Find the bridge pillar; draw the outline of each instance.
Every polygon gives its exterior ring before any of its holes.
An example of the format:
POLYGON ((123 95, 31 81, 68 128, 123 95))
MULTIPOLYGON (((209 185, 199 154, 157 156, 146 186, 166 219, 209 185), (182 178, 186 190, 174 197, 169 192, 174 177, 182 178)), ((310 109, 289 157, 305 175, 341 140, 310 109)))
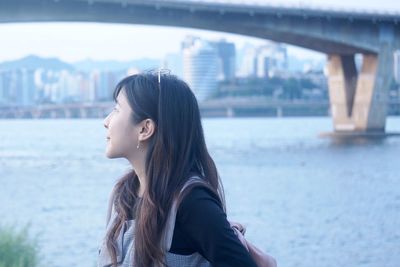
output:
POLYGON ((331 111, 333 117, 334 129, 338 132, 344 131, 361 132, 384 132, 386 119, 388 93, 393 71, 393 51, 390 46, 382 45, 379 54, 364 54, 361 68, 358 74, 354 59, 354 55, 341 55, 337 54, 328 56, 328 82, 331 111))

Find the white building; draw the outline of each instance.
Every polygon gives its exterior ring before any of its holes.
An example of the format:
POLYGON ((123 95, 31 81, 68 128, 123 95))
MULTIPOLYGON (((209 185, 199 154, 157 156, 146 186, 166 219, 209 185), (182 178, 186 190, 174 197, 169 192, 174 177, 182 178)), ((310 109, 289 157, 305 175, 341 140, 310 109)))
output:
POLYGON ((66 102, 80 102, 82 97, 80 88, 81 86, 81 77, 75 74, 69 72, 69 71, 64 70, 60 72, 60 74, 58 82, 58 88, 57 93, 56 95, 52 94, 52 100, 59 103, 66 102))
POLYGON ((257 51, 255 47, 253 45, 249 44, 245 44, 245 45, 241 50, 239 54, 238 62, 239 68, 237 75, 239 77, 254 77, 256 74, 257 60, 256 62, 257 55, 257 51))
POLYGON ((258 47, 256 47, 250 44, 246 44, 241 50, 239 54, 239 63, 238 77, 259 77, 261 78, 274 76, 278 74, 286 72, 288 69, 288 59, 286 46, 277 43, 271 42, 267 42, 266 44, 258 47))
POLYGON ((190 37, 190 40, 185 40, 182 45, 183 53, 183 64, 184 68, 183 73, 184 80, 189 84, 199 102, 203 101, 212 95, 216 91, 217 87, 218 65, 218 54, 214 47, 205 41, 197 38, 190 37))

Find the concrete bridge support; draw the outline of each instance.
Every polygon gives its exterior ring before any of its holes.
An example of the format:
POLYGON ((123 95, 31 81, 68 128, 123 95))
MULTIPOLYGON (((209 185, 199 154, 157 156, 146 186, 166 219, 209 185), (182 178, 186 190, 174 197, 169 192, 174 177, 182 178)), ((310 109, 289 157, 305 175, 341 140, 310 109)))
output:
POLYGON ((333 118, 334 128, 336 132, 384 132, 386 119, 388 93, 393 71, 393 50, 390 45, 382 44, 379 54, 364 54, 362 64, 359 72, 357 71, 355 61, 355 55, 348 55, 332 54, 328 56, 328 83, 330 99, 331 111, 333 118))
POLYGON ((355 61, 355 53, 344 54, 338 53, 330 53, 328 56, 328 82, 331 111, 333 118, 335 132, 385 133, 385 127, 388 102, 388 93, 393 76, 394 56, 394 51, 398 44, 396 44, 396 29, 391 25, 380 25, 377 31, 377 42, 375 51, 371 52, 362 52, 363 58, 360 70, 357 72, 355 61))

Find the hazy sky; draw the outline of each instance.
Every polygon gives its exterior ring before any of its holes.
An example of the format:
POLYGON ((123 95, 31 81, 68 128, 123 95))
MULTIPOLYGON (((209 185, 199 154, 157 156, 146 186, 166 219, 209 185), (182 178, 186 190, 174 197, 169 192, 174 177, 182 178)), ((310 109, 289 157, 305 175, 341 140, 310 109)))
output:
MULTIPOLYGON (((261 44, 263 40, 235 35, 222 33, 181 28, 135 25, 84 23, 18 23, 16 24, 0 24, 0 61, 13 60, 30 54, 34 54, 46 57, 58 57, 68 62, 72 62, 89 58, 99 60, 128 60, 145 57, 156 58, 161 58, 167 53, 179 51, 180 43, 185 35, 195 35, 210 39, 216 39, 223 38, 236 43, 238 47, 247 42, 257 44, 261 44)), ((359 1, 337 0, 327 0, 301 1, 281 0, 267 3, 279 3, 299 5, 307 5, 327 7, 339 7, 361 9, 386 10, 400 12, 400 0, 359 1)), ((321 57, 325 55, 291 46, 288 53, 301 57, 321 57)), ((264 2, 261 0, 249 0, 253 2, 264 2)), ((249 2, 244 0, 234 2, 249 2)))

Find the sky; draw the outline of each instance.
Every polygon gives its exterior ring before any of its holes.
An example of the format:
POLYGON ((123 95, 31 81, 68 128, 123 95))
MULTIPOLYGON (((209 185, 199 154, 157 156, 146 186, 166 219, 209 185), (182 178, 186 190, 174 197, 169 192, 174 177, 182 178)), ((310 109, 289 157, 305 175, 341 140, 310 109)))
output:
MULTIPOLYGON (((32 54, 44 57, 56 57, 71 63, 84 59, 103 60, 113 60, 126 61, 141 58, 162 58, 168 53, 175 53, 179 52, 181 42, 186 35, 193 35, 212 40, 224 39, 234 42, 238 48, 249 42, 256 45, 262 44, 265 40, 237 35, 186 28, 119 24, 87 23, 51 23, 22 23, 0 24, 0 62, 17 59, 32 54)), ((309 1, 283 0, 279 1, 266 1, 270 3, 340 8, 367 9, 383 11, 387 10, 400 12, 400 1, 396 0, 363 1, 333 0, 319 0, 309 1)), ((288 46, 288 54, 300 58, 309 58, 318 59, 326 56, 309 50, 288 46)), ((266 2, 263 0, 249 0, 253 2, 266 2)), ((240 1, 235 2, 250 2, 245 0, 240 1)))

